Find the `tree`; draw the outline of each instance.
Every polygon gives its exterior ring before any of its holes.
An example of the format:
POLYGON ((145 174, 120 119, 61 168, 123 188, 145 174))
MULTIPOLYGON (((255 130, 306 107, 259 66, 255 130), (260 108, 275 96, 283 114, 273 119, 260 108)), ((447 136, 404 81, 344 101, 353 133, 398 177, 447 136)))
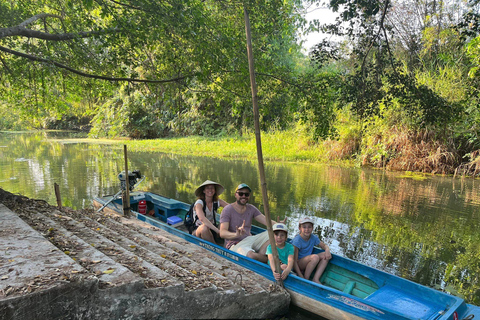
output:
MULTIPOLYGON (((251 113, 247 63, 245 51, 245 34, 242 16, 243 4, 251 11, 255 56, 262 102, 262 113, 270 123, 280 122, 282 126, 292 117, 288 115, 298 104, 292 97, 292 91, 299 90, 296 80, 300 47, 297 43, 297 28, 304 23, 299 11, 303 3, 298 0, 265 2, 252 0, 241 3, 209 0, 169 0, 160 2, 155 0, 85 0, 81 1, 65 0, 57 1, 46 0, 29 2, 15 1, 2 4, 0 22, 0 69, 4 88, 10 92, 1 99, 25 106, 25 113, 36 114, 39 120, 49 115, 57 117, 78 104, 90 106, 87 114, 94 115, 118 104, 104 103, 112 99, 120 85, 125 90, 119 95, 132 94, 138 90, 145 104, 156 105, 155 117, 167 115, 159 120, 170 130, 190 126, 184 115, 192 114, 217 118, 229 118, 237 130, 249 124, 251 113), (289 96, 289 108, 285 108, 271 91, 271 87, 280 90, 283 96, 289 96), (202 115, 203 110, 211 110, 202 115)), ((118 107, 113 113, 120 114, 118 107)))
POLYGON ((326 32, 347 37, 351 50, 350 59, 354 68, 348 71, 346 84, 342 101, 347 104, 352 103, 353 111, 362 119, 379 115, 380 107, 388 107, 393 103, 393 99, 399 99, 410 116, 415 115, 416 121, 411 125, 424 127, 452 120, 458 110, 431 88, 418 81, 414 67, 419 65, 420 59, 428 54, 433 61, 439 61, 438 57, 446 51, 441 52, 440 35, 450 18, 449 13, 454 6, 432 1, 411 3, 387 0, 374 2, 361 0, 330 0, 327 5, 335 11, 341 11, 334 25, 323 25, 317 22, 317 26, 326 32), (424 42, 429 28, 434 28, 436 36, 430 38, 430 44, 424 42))

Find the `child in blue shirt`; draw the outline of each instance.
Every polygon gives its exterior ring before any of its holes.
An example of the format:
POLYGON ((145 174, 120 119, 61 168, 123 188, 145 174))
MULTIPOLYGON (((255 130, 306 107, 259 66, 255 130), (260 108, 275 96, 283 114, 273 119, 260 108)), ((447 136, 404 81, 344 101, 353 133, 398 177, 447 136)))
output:
POLYGON ((275 265, 272 252, 271 245, 268 245, 266 252, 268 259, 268 263, 272 270, 274 277, 277 281, 281 279, 285 280, 291 271, 294 265, 294 247, 291 243, 286 243, 288 232, 287 228, 284 224, 280 223, 276 223, 273 227, 275 242, 280 261, 280 266, 282 270, 282 274, 275 272, 275 265))
POLYGON ((292 243, 295 248, 294 269, 298 276, 309 280, 312 273, 316 267, 316 271, 313 277, 313 281, 320 284, 320 278, 331 258, 330 250, 328 246, 320 240, 318 236, 312 233, 313 231, 313 219, 306 217, 299 220, 299 227, 300 233, 293 238, 292 243), (325 251, 317 254, 312 254, 314 247, 318 245, 325 251))

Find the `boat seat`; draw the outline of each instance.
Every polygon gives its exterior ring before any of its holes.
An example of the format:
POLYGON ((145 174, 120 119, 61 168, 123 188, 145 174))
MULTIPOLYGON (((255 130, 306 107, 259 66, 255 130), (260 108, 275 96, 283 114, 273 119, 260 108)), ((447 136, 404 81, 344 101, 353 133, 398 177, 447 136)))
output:
POLYGON ((339 266, 332 263, 329 263, 322 276, 320 280, 322 284, 333 288, 343 292, 354 296, 362 299, 370 295, 378 289, 378 285, 372 280, 339 266))
POLYGON ((180 201, 173 199, 153 194, 146 194, 144 198, 154 204, 155 208, 155 216, 165 222, 169 217, 178 215, 184 211, 184 212, 188 211, 189 207, 188 205, 180 201), (159 210, 159 206, 160 207, 165 210, 159 210))
POLYGON ((355 287, 356 282, 354 281, 348 281, 345 286, 343 290, 344 293, 351 294, 352 292, 355 287))
POLYGON ((184 209, 185 205, 185 204, 177 200, 172 199, 164 197, 153 195, 147 195, 146 197, 147 201, 150 201, 155 204, 160 205, 168 209, 184 209))
POLYGON ((440 305, 437 301, 429 301, 417 294, 409 293, 403 290, 390 285, 387 285, 382 287, 366 298, 370 302, 374 302, 400 314, 404 314, 408 316, 408 318, 415 319, 429 319, 445 309, 445 306, 440 305))

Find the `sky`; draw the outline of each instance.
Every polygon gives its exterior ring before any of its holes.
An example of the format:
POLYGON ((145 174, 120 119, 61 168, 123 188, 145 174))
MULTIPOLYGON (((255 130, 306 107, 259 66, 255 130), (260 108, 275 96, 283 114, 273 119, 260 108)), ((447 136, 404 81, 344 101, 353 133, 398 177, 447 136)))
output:
MULTIPOLYGON (((323 23, 333 23, 338 15, 338 13, 335 13, 329 9, 325 7, 313 7, 308 10, 307 9, 306 18, 308 22, 314 19, 319 19, 323 23)), ((303 45, 304 50, 307 52, 311 49, 310 48, 319 42, 323 39, 331 36, 323 34, 319 32, 315 32, 302 37, 303 40, 306 40, 303 45)))

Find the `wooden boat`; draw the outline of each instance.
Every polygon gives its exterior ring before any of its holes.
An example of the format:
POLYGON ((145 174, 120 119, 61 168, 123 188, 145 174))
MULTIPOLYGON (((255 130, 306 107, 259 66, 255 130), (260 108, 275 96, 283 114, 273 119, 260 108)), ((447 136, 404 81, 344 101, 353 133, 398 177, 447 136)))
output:
MULTIPOLYGON (((468 304, 462 299, 384 272, 343 257, 332 254, 332 258, 321 279, 321 284, 317 284, 311 281, 298 277, 292 273, 284 282, 284 286, 290 294, 293 304, 308 311, 329 319, 385 319, 390 320, 401 319, 455 320, 480 319, 480 307, 468 304)), ((193 236, 186 232, 183 223, 183 219, 190 206, 186 203, 149 192, 131 192, 130 197, 130 204, 134 215, 139 219, 198 245, 257 273, 273 281, 274 279, 269 266, 231 251, 219 245, 208 242, 193 236)), ((109 196, 94 199, 94 207, 122 214, 122 200, 109 196)), ((264 232, 266 230, 253 226, 252 233, 264 232)))

